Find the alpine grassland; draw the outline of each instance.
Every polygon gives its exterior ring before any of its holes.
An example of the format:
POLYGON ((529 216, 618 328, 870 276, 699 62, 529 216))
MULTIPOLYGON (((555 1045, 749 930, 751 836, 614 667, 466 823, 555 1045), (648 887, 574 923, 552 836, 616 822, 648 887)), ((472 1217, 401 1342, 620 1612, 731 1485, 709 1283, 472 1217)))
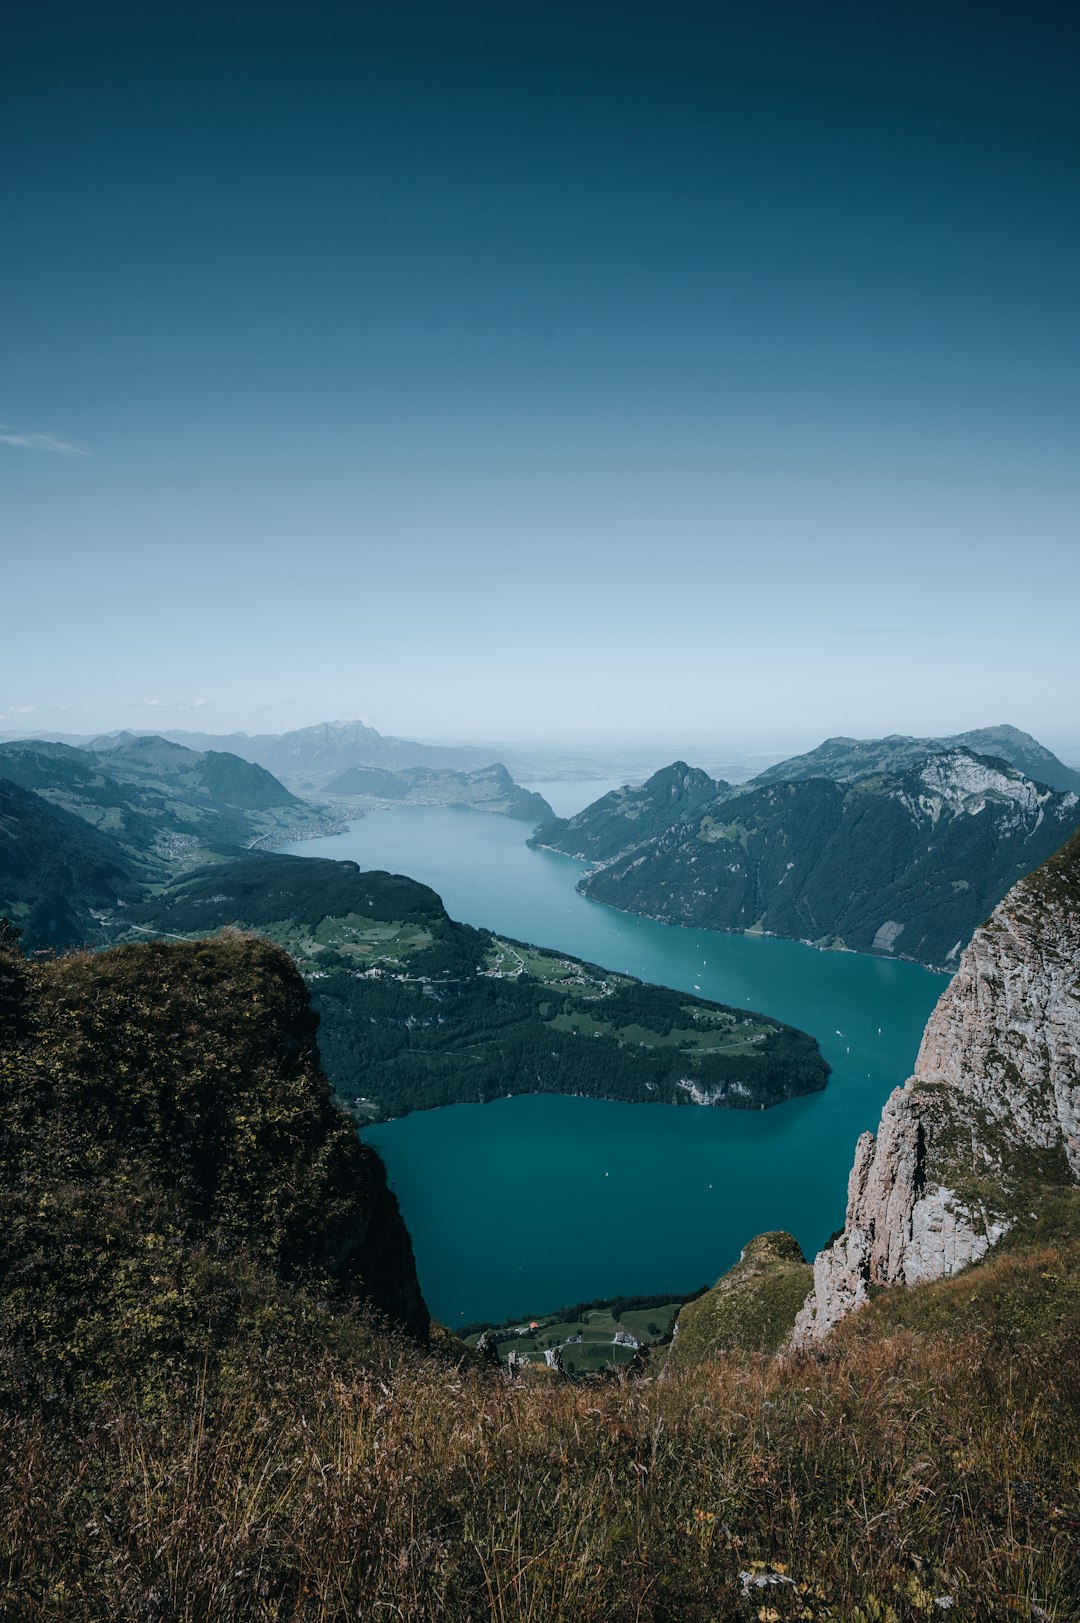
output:
POLYGON ((273 1322, 237 1361, 223 1344, 198 1363, 96 1396, 78 1389, 8 1406, 3 1419, 3 1615, 23 1619, 692 1619, 848 1619, 871 1623, 951 1615, 965 1619, 1074 1618, 1080 1586, 1080 1362, 1077 1357, 1080 1246, 996 1258, 968 1276, 904 1295, 900 1323, 876 1304, 818 1355, 734 1355, 681 1370, 571 1382, 538 1369, 513 1382, 437 1340, 426 1353, 384 1332, 355 1330, 353 1345, 332 1350, 317 1323, 303 1352, 273 1322))
POLYGON ((515 1375, 426 1321, 406 1233, 375 1156, 358 1141, 319 1070, 306 988, 285 954, 263 942, 229 935, 210 943, 157 943, 28 964, 9 945, 0 955, 0 1147, 0 1617, 26 1623, 215 1623, 280 1620, 749 1620, 1066 1619, 1075 1617, 1080 1586, 1080 1244, 1076 1195, 1062 1193, 1003 1250, 947 1282, 883 1293, 815 1351, 758 1351, 711 1333, 624 1370, 576 1379, 536 1366, 515 1375))

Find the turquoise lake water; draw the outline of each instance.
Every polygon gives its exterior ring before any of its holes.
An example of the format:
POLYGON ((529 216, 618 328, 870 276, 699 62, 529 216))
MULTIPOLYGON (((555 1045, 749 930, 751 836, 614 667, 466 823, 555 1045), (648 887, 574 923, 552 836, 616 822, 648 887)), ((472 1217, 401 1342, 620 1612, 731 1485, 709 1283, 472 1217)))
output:
MULTIPOLYGON (((333 857, 409 875, 437 889, 452 916, 660 983, 772 1015, 813 1033, 833 1071, 823 1092, 763 1111, 625 1104, 557 1096, 534 1096, 421 1112, 364 1131, 383 1156, 414 1242, 421 1284, 433 1313, 449 1325, 544 1311, 577 1301, 621 1294, 693 1290, 728 1268, 748 1239, 766 1229, 787 1228, 810 1256, 842 1222, 853 1148, 860 1131, 874 1128, 887 1093, 910 1074, 925 1022, 947 979, 917 966, 847 953, 828 953, 781 940, 689 930, 619 913, 576 894, 582 864, 552 853, 527 849, 528 827, 496 815, 432 808, 401 808, 369 814, 342 836, 293 845, 294 854, 333 857)), ((564 815, 609 786, 558 784, 547 795, 564 815)))

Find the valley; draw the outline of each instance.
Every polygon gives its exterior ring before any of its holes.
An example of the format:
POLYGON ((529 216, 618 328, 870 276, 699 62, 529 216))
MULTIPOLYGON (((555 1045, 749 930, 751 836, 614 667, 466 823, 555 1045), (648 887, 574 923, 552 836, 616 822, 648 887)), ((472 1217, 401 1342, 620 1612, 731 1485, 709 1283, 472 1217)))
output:
MULTIPOLYGON (((564 955, 688 995, 747 1010, 766 1008, 771 1018, 812 1034, 830 1071, 827 1087, 764 1111, 651 1107, 547 1093, 419 1112, 363 1129, 384 1158, 409 1225, 427 1298, 449 1325, 544 1311, 565 1300, 695 1289, 735 1259, 750 1233, 783 1226, 812 1254, 841 1222, 843 1187, 855 1138, 874 1122, 889 1091, 910 1071, 923 1026, 944 981, 918 966, 865 955, 822 952, 780 939, 686 929, 616 912, 584 897, 575 888, 584 866, 556 853, 529 849, 522 825, 448 809, 407 807, 370 813, 339 837, 293 845, 291 854, 409 873, 442 896, 448 914, 505 942, 540 941, 564 955)), ((589 798, 588 782, 577 785, 579 804, 589 798)), ((317 999, 325 982, 310 983, 317 999)))

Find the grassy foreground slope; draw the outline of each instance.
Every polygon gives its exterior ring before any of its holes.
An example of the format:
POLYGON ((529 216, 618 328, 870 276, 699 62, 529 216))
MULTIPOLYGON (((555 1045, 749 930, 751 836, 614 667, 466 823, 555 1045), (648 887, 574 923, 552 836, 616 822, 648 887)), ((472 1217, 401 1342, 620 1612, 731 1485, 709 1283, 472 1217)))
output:
POLYGON ((333 1111, 311 1047, 313 1021, 298 974, 279 951, 256 941, 141 946, 28 966, 9 950, 0 954, 0 1616, 24 1623, 101 1623, 107 1619, 265 1623, 285 1619, 608 1620, 887 1623, 927 1618, 1070 1620, 1080 1584, 1080 1196, 1063 1193, 1000 1252, 947 1282, 885 1293, 836 1331, 822 1351, 772 1356, 737 1349, 663 1374, 569 1382, 532 1368, 514 1384, 443 1335, 425 1347, 364 1317, 352 1299, 377 1277, 418 1315, 407 1238, 348 1122, 333 1111))
POLYGON ((397 1116, 411 1110, 532 1092, 572 1093, 631 1101, 762 1106, 825 1086, 828 1071, 813 1038, 778 1021, 635 980, 578 960, 454 922, 433 890, 401 876, 362 871, 351 862, 262 854, 191 874, 129 916, 139 927, 196 936, 231 925, 258 930, 290 951, 307 977, 320 1019, 320 1047, 328 1073, 340 1097, 362 1117, 397 1116))
POLYGON ((813 1270, 792 1235, 779 1231, 758 1236, 746 1245, 738 1262, 721 1277, 717 1284, 680 1309, 670 1357, 676 1366, 689 1366, 737 1349, 755 1352, 776 1352, 788 1341, 796 1316, 813 1285, 813 1270))
POLYGON ((1080 1304, 1080 1247, 1075 1243, 995 1260, 956 1279, 881 1301, 836 1334, 825 1357, 736 1354, 663 1376, 570 1382, 538 1369, 517 1381, 356 1328, 336 1345, 311 1310, 288 1317, 279 1299, 242 1355, 225 1339, 196 1368, 135 1370, 106 1392, 0 1393, 0 1613, 30 1623, 89 1623, 108 1618, 255 1620, 379 1617, 591 1623, 832 1620, 836 1623, 904 1623, 946 1615, 999 1622, 1073 1619, 1080 1585, 1080 1374, 1075 1327, 1080 1304))

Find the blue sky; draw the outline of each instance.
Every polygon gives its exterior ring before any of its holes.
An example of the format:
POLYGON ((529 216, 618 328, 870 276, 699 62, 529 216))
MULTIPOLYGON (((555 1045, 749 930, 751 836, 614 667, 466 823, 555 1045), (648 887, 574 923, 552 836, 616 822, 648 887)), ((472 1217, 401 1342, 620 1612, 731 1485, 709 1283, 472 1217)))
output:
POLYGON ((0 504, 6 632, 0 662, 0 731, 87 730, 126 725, 269 730, 355 714, 402 735, 480 737, 948 731, 1007 719, 1048 737, 1077 734, 1079 118, 1073 84, 1080 17, 1070 4, 492 6, 398 4, 25 7, 5 46, 0 101, 5 143, 0 370, 0 504))

